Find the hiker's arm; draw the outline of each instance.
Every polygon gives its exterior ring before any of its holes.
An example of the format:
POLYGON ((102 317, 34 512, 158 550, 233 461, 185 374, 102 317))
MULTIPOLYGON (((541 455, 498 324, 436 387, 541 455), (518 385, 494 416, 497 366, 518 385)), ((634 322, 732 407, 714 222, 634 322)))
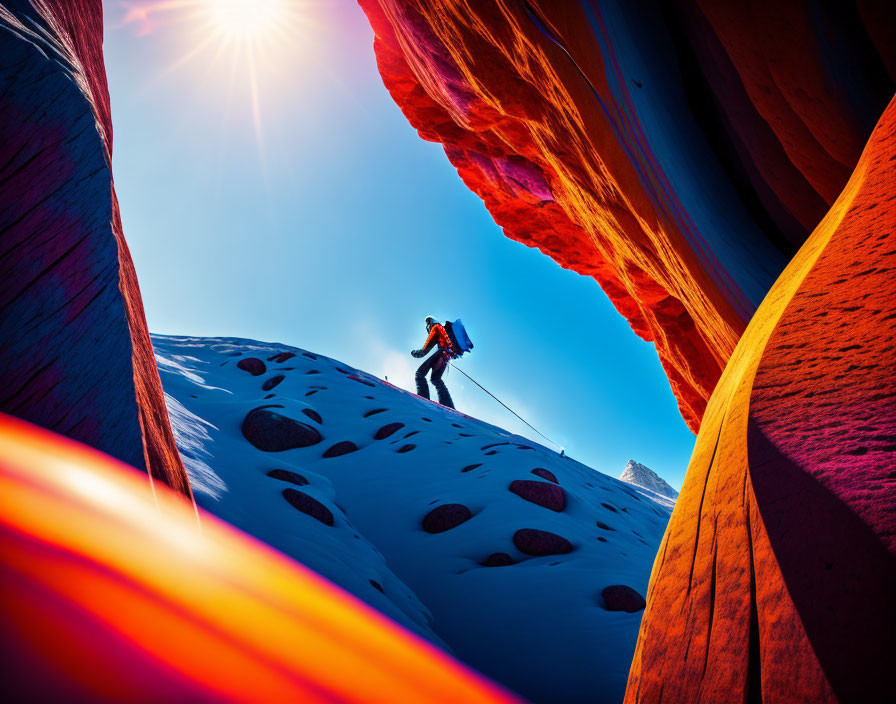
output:
POLYGON ((429 334, 429 336, 421 349, 412 351, 412 356, 419 358, 424 356, 432 349, 436 342, 437 338, 437 331, 435 325, 429 334))
POLYGON ((435 345, 438 339, 437 330, 438 326, 433 326, 422 349, 424 355, 428 353, 435 345))

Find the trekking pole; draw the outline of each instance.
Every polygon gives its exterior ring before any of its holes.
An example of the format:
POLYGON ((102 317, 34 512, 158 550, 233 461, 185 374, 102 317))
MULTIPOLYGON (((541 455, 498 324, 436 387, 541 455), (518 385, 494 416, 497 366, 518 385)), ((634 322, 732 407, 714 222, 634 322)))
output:
POLYGON ((561 456, 565 456, 565 450, 563 446, 549 438, 523 418, 511 408, 474 379, 468 374, 451 362, 450 365, 462 374, 516 417, 532 430, 551 444, 560 449, 561 456))

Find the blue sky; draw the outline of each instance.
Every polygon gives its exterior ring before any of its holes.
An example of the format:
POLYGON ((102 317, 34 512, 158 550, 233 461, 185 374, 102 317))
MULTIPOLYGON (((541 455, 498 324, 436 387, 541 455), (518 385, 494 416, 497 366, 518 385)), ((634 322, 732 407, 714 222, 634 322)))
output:
MULTIPOLYGON (((408 353, 424 339, 423 317, 463 318, 477 349, 459 365, 579 460, 616 477, 630 457, 654 469, 679 488, 695 440, 682 421, 653 346, 638 339, 593 280, 562 269, 548 257, 504 237, 479 199, 464 186, 439 145, 421 141, 390 98, 376 70, 370 26, 353 0, 293 4, 297 15, 280 25, 285 37, 259 43, 251 58, 245 50, 211 36, 201 7, 176 8, 150 16, 151 23, 125 22, 125 4, 105 2, 105 51, 114 126, 114 172, 126 237, 136 266, 150 328, 154 333, 243 337, 285 343, 329 355, 411 389, 416 362, 408 353), (249 65, 255 64, 254 91, 249 65)), ((531 432, 455 371, 446 378, 459 409, 527 436, 531 432)))

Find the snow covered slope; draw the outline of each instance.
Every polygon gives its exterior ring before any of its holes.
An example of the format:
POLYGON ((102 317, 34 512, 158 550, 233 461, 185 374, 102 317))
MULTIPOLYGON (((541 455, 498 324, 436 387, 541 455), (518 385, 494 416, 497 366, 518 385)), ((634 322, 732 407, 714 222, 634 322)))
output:
POLYGON ((678 496, 678 492, 655 472, 644 465, 630 459, 619 477, 620 481, 625 482, 645 491, 642 493, 664 505, 672 508, 678 496))
POLYGON ((451 650, 458 658, 535 702, 621 702, 639 625, 649 573, 670 512, 625 484, 496 427, 428 402, 330 358, 286 346, 232 338, 183 338, 154 336, 153 341, 177 438, 198 504, 305 564, 416 633, 451 650))

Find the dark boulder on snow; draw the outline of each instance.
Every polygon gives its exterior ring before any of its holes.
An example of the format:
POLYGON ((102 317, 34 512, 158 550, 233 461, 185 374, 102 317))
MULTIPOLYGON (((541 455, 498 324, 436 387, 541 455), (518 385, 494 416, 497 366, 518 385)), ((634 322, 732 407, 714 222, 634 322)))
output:
POLYGON ((331 458, 340 456, 354 452, 358 450, 358 448, 352 441, 342 441, 337 443, 325 451, 323 455, 324 458, 331 458))
POLYGON ((254 376, 258 376, 264 374, 266 371, 266 365, 261 359, 254 357, 249 357, 239 361, 237 367, 240 369, 248 372, 254 376))
POLYGON ((305 477, 297 473, 288 470, 280 469, 275 469, 267 472, 267 476, 283 481, 289 482, 301 486, 308 485, 309 483, 305 477))
POLYGON ((303 414, 310 418, 319 424, 322 424, 322 418, 318 412, 312 409, 307 408, 302 410, 303 414))
POLYGON ((549 481, 555 484, 559 484, 559 482, 554 474, 548 470, 543 468, 536 468, 530 471, 533 474, 549 481))
POLYGON ((329 509, 316 499, 304 493, 294 489, 285 489, 282 493, 285 499, 296 509, 329 526, 334 526, 334 518, 332 513, 329 509))
POLYGON ((601 595, 603 598, 606 610, 611 611, 623 611, 629 613, 635 613, 644 609, 646 605, 645 599, 635 590, 625 585, 611 585, 602 590, 601 595))
POLYGON ((480 564, 485 567, 492 567, 507 566, 516 564, 516 561, 509 555, 506 553, 501 552, 497 553, 494 553, 490 555, 484 560, 480 564))
POLYGON ((263 383, 262 388, 264 391, 268 391, 274 388, 284 380, 285 376, 281 374, 272 377, 268 379, 263 383))
POLYGON ((519 529, 513 536, 514 545, 525 554, 533 556, 541 556, 570 553, 573 549, 572 544, 566 539, 553 533, 536 529, 519 529))
POLYGON ((268 361, 272 361, 278 363, 283 363, 296 356, 294 353, 287 352, 283 352, 268 358, 268 361))
POLYGON ((425 516, 422 521, 422 526, 425 531, 432 534, 439 533, 449 530, 458 526, 472 518, 472 513, 469 508, 461 504, 445 504, 434 509, 425 516))
POLYGON ((292 449, 306 447, 319 443, 323 439, 321 434, 313 427, 273 411, 268 406, 254 409, 248 413, 242 424, 241 429, 244 437, 258 449, 268 452, 280 452, 292 449))
POLYGON ((374 436, 375 440, 381 440, 389 437, 400 429, 404 427, 404 423, 394 422, 386 425, 378 429, 374 436))
POLYGON ((529 480, 515 480, 510 484, 509 489, 513 493, 530 502, 556 512, 562 512, 566 505, 566 498, 564 490, 557 485, 539 481, 529 480))

